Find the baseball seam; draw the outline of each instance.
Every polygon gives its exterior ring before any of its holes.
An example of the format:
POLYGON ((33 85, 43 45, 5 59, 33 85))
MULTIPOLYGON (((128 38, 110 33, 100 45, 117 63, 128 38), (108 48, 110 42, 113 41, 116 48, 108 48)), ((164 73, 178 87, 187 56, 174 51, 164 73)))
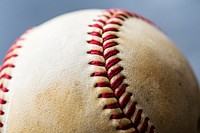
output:
POLYGON ((5 96, 4 94, 9 92, 10 88, 9 90, 8 85, 11 79, 13 78, 12 73, 13 69, 16 67, 15 62, 18 56, 19 56, 18 53, 19 51, 23 46, 22 42, 25 40, 25 35, 31 31, 29 30, 27 30, 22 36, 18 38, 10 48, 7 53, 2 63, 2 66, 0 66, 0 89, 1 93, 0 102, 0 119, 1 117, 0 123, 0 127, 1 129, 4 125, 2 119, 2 118, 5 113, 3 105, 7 104, 8 102, 8 100, 5 100, 4 96, 5 96))
POLYGON ((93 29, 87 33, 92 38, 86 42, 90 44, 95 46, 90 49, 87 53, 94 56, 94 60, 88 63, 91 65, 98 67, 104 68, 106 69, 99 69, 99 71, 96 71, 91 74, 91 77, 96 77, 97 81, 94 87, 97 88, 108 88, 112 89, 108 92, 101 92, 98 98, 107 99, 116 99, 115 102, 107 102, 103 109, 109 109, 116 110, 117 114, 110 114, 110 119, 118 120, 124 121, 125 125, 119 122, 116 128, 117 130, 121 130, 133 133, 144 133, 146 132, 153 133, 155 128, 150 122, 148 117, 145 116, 142 109, 133 98, 132 93, 126 91, 126 89, 129 85, 125 83, 125 77, 122 73, 124 67, 120 66, 119 63, 122 60, 116 55, 121 52, 115 47, 120 44, 115 40, 119 37, 115 34, 120 31, 119 30, 123 23, 125 21, 131 17, 138 18, 153 25, 153 23, 145 18, 134 13, 132 13, 122 10, 118 10, 112 9, 106 11, 100 15, 94 20, 94 24, 88 25, 93 29), (102 57, 105 60, 99 58, 95 58, 98 56, 102 57), (102 81, 102 77, 106 79, 102 81))

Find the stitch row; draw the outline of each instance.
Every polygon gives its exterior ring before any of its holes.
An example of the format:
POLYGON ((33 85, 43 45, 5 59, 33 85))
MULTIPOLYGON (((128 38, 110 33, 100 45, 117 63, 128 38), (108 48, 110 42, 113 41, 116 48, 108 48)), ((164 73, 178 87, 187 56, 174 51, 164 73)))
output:
POLYGON ((110 88, 113 92, 104 92, 99 94, 98 98, 105 98, 109 99, 113 98, 117 101, 113 103, 107 103, 102 109, 120 109, 119 113, 115 114, 111 114, 110 119, 116 119, 120 120, 125 119, 129 122, 123 125, 119 124, 116 128, 118 130, 126 130, 133 133, 144 133, 148 131, 150 133, 154 133, 154 126, 150 125, 149 118, 144 116, 142 109, 138 107, 137 102, 133 100, 132 93, 127 92, 126 89, 129 86, 124 81, 126 77, 121 73, 124 68, 118 64, 122 60, 116 56, 120 51, 115 47, 120 44, 115 41, 118 37, 116 33, 119 32, 120 27, 125 20, 131 17, 136 17, 146 21, 147 22, 152 24, 150 21, 136 14, 121 10, 113 10, 115 9, 105 11, 102 15, 98 16, 98 19, 94 20, 94 24, 88 26, 93 29, 87 33, 92 37, 87 42, 92 45, 97 45, 86 53, 96 56, 101 56, 105 60, 100 60, 96 59, 88 63, 91 65, 99 67, 103 67, 106 69, 103 71, 98 71, 91 74, 91 77, 103 77, 108 79, 108 80, 96 82, 95 87, 104 87, 110 88))
MULTIPOLYGON (((2 63, 2 66, 0 66, 0 90, 2 94, 0 100, 0 114, 1 118, 5 113, 3 110, 3 105, 4 105, 8 102, 2 97, 4 97, 3 93, 8 93, 9 91, 9 90, 5 84, 5 82, 6 82, 12 79, 11 71, 15 68, 15 65, 13 61, 18 57, 18 56, 17 52, 22 48, 22 44, 21 43, 26 39, 23 36, 29 32, 31 31, 29 30, 27 30, 22 36, 17 39, 8 51, 2 63)), ((3 126, 3 122, 1 120, 0 122, 0 128, 4 127, 3 126)))

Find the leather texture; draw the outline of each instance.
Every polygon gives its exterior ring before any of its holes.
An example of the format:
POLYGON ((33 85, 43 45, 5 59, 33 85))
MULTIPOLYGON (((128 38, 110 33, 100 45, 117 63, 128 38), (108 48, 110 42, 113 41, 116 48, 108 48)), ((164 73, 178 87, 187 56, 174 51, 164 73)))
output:
MULTIPOLYGON (((88 64, 91 61, 100 57, 94 56, 87 53, 93 46, 89 45, 87 41, 90 37, 87 33, 89 29, 89 24, 93 23, 93 19, 102 14, 103 10, 85 10, 67 14, 60 16, 34 28, 31 32, 24 36, 26 39, 20 44, 24 47, 15 52, 18 54, 17 60, 8 60, 17 66, 11 71, 8 70, 13 79, 8 82, 4 81, 9 89, 9 93, 1 94, 7 102, 3 107, 5 114, 0 118, 5 125, 1 129, 1 133, 100 133, 127 133, 131 130, 117 130, 116 127, 121 121, 109 119, 114 110, 102 108, 114 99, 104 99, 98 98, 99 93, 105 91, 94 87, 95 83, 106 79, 91 77, 91 73, 102 69, 88 64)), ((133 98, 143 110, 144 115, 148 116, 151 122, 155 127, 155 132, 164 133, 199 133, 198 122, 200 118, 200 96, 198 84, 192 71, 188 63, 184 57, 165 34, 156 27, 138 18, 132 17, 125 20, 119 28, 119 32, 114 33, 119 37, 114 40, 119 44, 115 48, 120 51, 117 55, 121 60, 118 64, 123 67, 122 74, 126 77, 124 81, 129 85, 125 91, 131 92, 133 98)))

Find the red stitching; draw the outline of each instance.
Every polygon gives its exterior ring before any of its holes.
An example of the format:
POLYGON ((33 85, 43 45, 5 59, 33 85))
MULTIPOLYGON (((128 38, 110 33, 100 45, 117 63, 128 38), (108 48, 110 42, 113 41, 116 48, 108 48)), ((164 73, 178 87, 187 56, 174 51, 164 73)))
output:
POLYGON ((0 80, 3 79, 8 79, 8 80, 12 78, 12 76, 7 74, 2 74, 4 75, 0 76, 0 80))
POLYGON ((121 74, 119 74, 123 71, 123 67, 119 66, 118 65, 121 60, 120 58, 116 57, 115 57, 120 51, 115 48, 115 49, 108 50, 106 49, 120 45, 115 41, 118 37, 117 35, 112 33, 114 33, 119 32, 119 28, 113 27, 111 26, 114 25, 122 26, 122 22, 129 18, 130 17, 135 17, 143 20, 151 24, 153 23, 150 21, 134 13, 130 13, 126 11, 120 10, 108 10, 105 14, 99 15, 99 19, 93 21, 98 22, 99 22, 103 25, 96 23, 88 26, 99 28, 99 32, 93 31, 88 34, 92 36, 97 36, 101 38, 103 42, 96 40, 92 39, 88 41, 86 41, 90 44, 98 45, 98 46, 103 48, 103 51, 94 49, 92 49, 86 53, 91 54, 93 54, 101 56, 105 59, 105 63, 104 61, 94 60, 88 63, 91 65, 105 67, 106 71, 100 72, 95 72, 90 75, 93 76, 98 76, 107 77, 109 81, 100 81, 95 84, 94 87, 108 87, 112 89, 114 93, 108 92, 104 92, 99 95, 98 98, 116 98, 117 102, 113 103, 107 104, 102 108, 105 109, 111 109, 120 108, 122 112, 117 114, 111 114, 110 119, 119 119, 126 118, 130 120, 130 123, 125 125, 119 125, 115 128, 118 130, 126 130, 132 128, 134 128, 134 132, 133 130, 132 133, 142 133, 147 132, 148 129, 150 133, 154 133, 154 126, 149 125, 149 118, 145 117, 143 122, 141 121, 142 119, 142 114, 143 110, 139 108, 136 112, 137 101, 131 101, 132 93, 130 93, 126 92, 126 87, 127 89, 128 85, 124 83, 125 78, 126 77, 121 74), (123 110, 128 104, 130 100, 131 102, 126 112, 123 110), (109 28, 104 28, 104 27, 109 24, 109 28), (134 115, 135 116, 133 120, 130 118, 134 115), (101 17, 105 17, 102 20, 101 17), (140 125, 140 128, 137 126, 140 125), (113 81, 114 76, 115 78, 113 81), (100 32, 102 31, 103 33, 100 32), (107 36, 102 36, 105 35, 107 36))
POLYGON ((119 26, 122 26, 122 24, 118 22, 114 21, 110 21, 110 22, 107 23, 110 24, 115 24, 119 26))
POLYGON ((10 48, 8 52, 9 53, 10 53, 15 50, 21 48, 23 46, 12 45, 14 46, 10 48))
POLYGON ((117 32, 120 31, 116 28, 107 28, 103 30, 104 33, 109 31, 113 31, 117 32))
MULTIPOLYGON (((6 93, 10 90, 5 86, 4 87, 4 82, 5 78, 7 80, 11 80, 12 78, 12 76, 11 75, 7 73, 3 73, 5 69, 7 71, 5 72, 10 72, 14 67, 15 69, 15 65, 9 62, 12 59, 16 58, 18 55, 15 51, 22 48, 22 45, 19 44, 20 42, 25 40, 25 38, 21 37, 17 39, 8 51, 3 61, 3 63, 1 67, 0 68, 0 81, 2 81, 0 86, 0 90, 4 93, 6 93)), ((0 102, 1 106, 7 103, 7 101, 1 98, 0 97, 0 102)), ((1 107, 0 111, 0 115, 3 116, 5 113, 2 109, 1 107)), ((1 121, 0 123, 0 127, 3 127, 3 123, 1 121)), ((24 35, 27 33, 29 33, 30 30, 26 31, 24 35)))
POLYGON ((103 47, 104 50, 111 47, 118 45, 118 43, 114 42, 110 42, 106 43, 103 47))
POLYGON ((4 92, 8 92, 9 91, 5 86, 4 88, 3 84, 0 85, 0 90, 2 90, 4 92))
POLYGON ((110 98, 115 97, 114 93, 103 93, 99 95, 99 98, 110 98))
POLYGON ((93 21, 102 22, 100 23, 105 24, 105 21, 101 19, 97 19, 99 20, 95 20, 93 21))
POLYGON ((131 93, 127 93, 126 95, 121 102, 120 105, 121 108, 125 108, 129 101, 130 101, 132 94, 131 93))
POLYGON ((125 130, 129 129, 133 127, 133 125, 134 124, 130 123, 129 124, 121 126, 118 126, 117 129, 120 130, 125 130))
POLYGON ((108 104, 104 106, 104 109, 110 109, 119 108, 120 107, 119 103, 110 103, 112 104, 108 104))
POLYGON ((102 26, 98 24, 91 24, 93 25, 89 25, 89 27, 94 27, 102 29, 102 26))
POLYGON ((125 118, 125 117, 124 113, 121 113, 117 114, 112 114, 110 118, 111 119, 120 119, 125 118))
POLYGON ((105 60, 106 60, 110 57, 115 55, 119 53, 119 51, 115 49, 110 51, 104 55, 105 60))
POLYGON ((96 36, 101 37, 101 34, 98 32, 92 31, 94 32, 92 32, 87 33, 93 36, 96 36))
POLYGON ((0 104, 5 104, 7 102, 5 100, 0 98, 0 104))
POLYGON ((137 102, 133 102, 129 108, 125 115, 129 118, 135 113, 136 106, 137 102))
POLYGON ((92 73, 91 76, 100 76, 107 77, 107 72, 94 72, 96 73, 92 73))
POLYGON ((89 63, 89 64, 97 66, 105 66, 105 63, 100 61, 92 61, 90 62, 89 63))
POLYGON ((0 111, 0 115, 4 115, 4 113, 1 109, 0 111))
POLYGON ((119 99, 126 90, 126 88, 128 85, 127 84, 124 84, 119 88, 118 92, 117 90, 115 94, 117 99, 119 99))
POLYGON ((105 65, 107 66, 105 66, 107 70, 109 69, 116 64, 122 60, 118 58, 115 58, 111 60, 105 65))
POLYGON ((3 59, 3 63, 4 63, 8 60, 10 59, 18 56, 17 54, 14 54, 6 56, 4 60, 3 59))
POLYGON ((95 45, 102 46, 102 43, 96 40, 88 40, 90 41, 86 41, 90 44, 94 44, 95 45))
POLYGON ((108 82, 97 82, 95 85, 95 87, 110 87, 110 83, 108 82))
POLYGON ((147 131, 149 118, 147 116, 147 119, 146 117, 142 126, 139 131, 141 132, 139 133, 145 133, 146 129, 147 131))
POLYGON ((110 79, 114 77, 116 75, 120 73, 123 69, 123 67, 117 67, 113 69, 108 73, 108 78, 110 79))
POLYGON ((118 77, 111 85, 111 88, 114 90, 119 87, 125 78, 124 76, 122 76, 118 77))
POLYGON ((111 39, 114 39, 119 38, 115 35, 108 35, 105 37, 103 37, 103 40, 104 42, 111 39))
POLYGON ((140 109, 137 113, 136 118, 135 116, 135 121, 133 123, 136 128, 138 126, 141 119, 142 110, 140 109))
POLYGON ((16 66, 12 64, 6 64, 4 65, 0 68, 0 72, 7 68, 14 68, 16 66))
POLYGON ((91 50, 86 53, 93 54, 94 54, 102 56, 104 54, 99 50, 91 50))

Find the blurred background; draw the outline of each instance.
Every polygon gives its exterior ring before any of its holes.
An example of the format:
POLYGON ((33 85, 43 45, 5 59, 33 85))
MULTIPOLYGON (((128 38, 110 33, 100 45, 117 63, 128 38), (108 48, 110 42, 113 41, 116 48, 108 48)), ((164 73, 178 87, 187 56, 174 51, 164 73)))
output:
POLYGON ((82 9, 95 8, 101 8, 105 9, 112 8, 122 8, 128 10, 133 11, 142 15, 148 18, 157 24, 162 30, 166 32, 171 39, 175 42, 177 47, 181 50, 189 61, 200 83, 200 0, 95 0, 32 0, 0 0, 0 60, 2 61, 4 56, 9 48, 16 38, 18 38, 25 30, 38 25, 56 16, 73 11, 82 9))

